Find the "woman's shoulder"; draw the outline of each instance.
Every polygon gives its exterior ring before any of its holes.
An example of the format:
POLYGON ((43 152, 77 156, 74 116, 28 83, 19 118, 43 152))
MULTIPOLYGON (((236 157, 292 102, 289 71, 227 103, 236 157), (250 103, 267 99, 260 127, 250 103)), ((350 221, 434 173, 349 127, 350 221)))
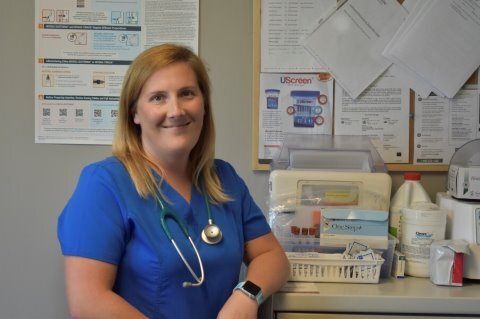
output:
POLYGON ((96 175, 97 177, 101 176, 106 177, 104 176, 109 176, 114 179, 123 178, 127 177, 128 174, 121 161, 117 158, 113 156, 106 157, 107 158, 94 162, 87 164, 82 170, 82 175, 96 175))
POLYGON ((233 166, 228 162, 224 160, 216 158, 214 161, 214 167, 218 174, 222 175, 225 174, 235 174, 236 176, 236 172, 233 166))
POLYGON ((121 161, 117 158, 114 156, 109 156, 105 158, 104 159, 93 162, 90 163, 86 165, 86 168, 90 168, 90 167, 94 168, 98 168, 100 167, 108 170, 112 170, 119 169, 122 165, 121 161))
POLYGON ((226 161, 221 159, 215 159, 214 163, 214 167, 216 171, 218 176, 222 181, 225 184, 233 183, 238 185, 238 183, 243 183, 242 179, 238 174, 233 165, 226 161))

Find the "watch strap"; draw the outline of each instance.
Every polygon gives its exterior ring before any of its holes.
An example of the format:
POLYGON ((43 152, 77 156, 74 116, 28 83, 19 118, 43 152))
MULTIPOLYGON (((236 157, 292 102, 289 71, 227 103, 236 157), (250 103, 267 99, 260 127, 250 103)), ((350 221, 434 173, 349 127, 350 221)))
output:
POLYGON ((242 281, 237 284, 237 285, 233 290, 233 291, 238 290, 245 294, 246 295, 251 299, 256 301, 259 306, 263 301, 263 294, 260 287, 259 287, 250 281, 242 281), (255 287, 258 292, 254 293, 253 291, 249 291, 249 287, 251 287, 251 286, 255 287))

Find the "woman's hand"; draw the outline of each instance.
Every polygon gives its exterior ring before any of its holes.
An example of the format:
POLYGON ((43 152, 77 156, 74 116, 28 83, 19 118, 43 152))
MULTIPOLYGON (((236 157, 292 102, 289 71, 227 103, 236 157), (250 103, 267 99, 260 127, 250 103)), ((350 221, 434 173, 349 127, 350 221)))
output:
POLYGON ((218 314, 217 319, 257 319, 258 306, 257 302, 246 295, 240 291, 234 291, 230 297, 224 305, 218 314))
MULTIPOLYGON (((288 279, 290 270, 290 265, 284 251, 272 233, 268 233, 246 243, 244 260, 248 267, 245 280, 249 280, 261 287, 264 298, 268 298, 273 293, 282 287, 288 279)), ((252 299, 241 291, 235 290, 231 295, 219 313, 217 319, 256 319, 259 306, 256 300, 252 299)))

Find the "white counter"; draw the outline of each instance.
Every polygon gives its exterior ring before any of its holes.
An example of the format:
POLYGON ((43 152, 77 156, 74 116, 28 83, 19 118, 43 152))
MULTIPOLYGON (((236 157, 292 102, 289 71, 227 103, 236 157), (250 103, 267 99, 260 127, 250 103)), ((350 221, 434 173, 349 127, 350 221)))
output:
POLYGON ((405 277, 398 279, 393 278, 380 280, 379 284, 325 283, 314 283, 318 293, 302 293, 280 292, 275 294, 262 305, 261 318, 274 318, 273 313, 277 312, 296 313, 344 313, 356 314, 369 313, 399 315, 415 314, 424 316, 449 315, 453 317, 457 315, 476 315, 480 317, 480 281, 466 281, 463 287, 441 286, 434 285, 428 278, 405 277))

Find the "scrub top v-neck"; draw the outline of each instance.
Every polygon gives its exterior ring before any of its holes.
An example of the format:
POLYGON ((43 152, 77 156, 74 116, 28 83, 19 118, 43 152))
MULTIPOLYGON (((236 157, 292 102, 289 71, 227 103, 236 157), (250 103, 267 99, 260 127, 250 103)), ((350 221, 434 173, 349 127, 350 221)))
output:
MULTIPOLYGON (((95 259, 116 265, 117 271, 114 291, 150 318, 215 318, 237 283, 246 242, 268 233, 270 229, 262 212, 254 202, 244 182, 236 173, 230 164, 220 160, 215 160, 215 167, 225 192, 233 199, 226 204, 210 205, 212 217, 223 233, 223 240, 217 245, 208 245, 201 240, 201 231, 208 222, 208 215, 202 192, 193 187, 189 203, 165 181, 160 184, 162 192, 169 201, 164 203, 188 225, 188 231, 198 250, 204 264, 205 282, 199 287, 183 288, 181 283, 194 280, 160 225, 160 207, 153 198, 144 199, 138 195, 132 182, 122 163, 112 156, 102 161, 88 165, 82 172, 74 193, 59 217, 58 226, 58 235, 63 254, 67 256, 77 256, 95 259)), ((168 226, 174 239, 196 274, 201 274, 195 253, 177 224, 172 219, 167 219, 168 226)))

